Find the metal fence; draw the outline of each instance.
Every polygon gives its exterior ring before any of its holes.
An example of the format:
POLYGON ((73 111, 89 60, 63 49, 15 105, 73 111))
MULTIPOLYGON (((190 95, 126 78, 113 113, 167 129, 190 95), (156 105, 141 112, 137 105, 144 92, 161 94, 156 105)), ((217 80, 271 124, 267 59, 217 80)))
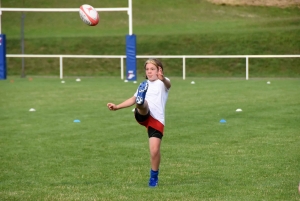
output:
MULTIPOLYGON (((225 58, 223 59, 230 58, 244 58, 245 60, 245 76, 247 81, 249 78, 249 59, 268 58, 300 58, 300 55, 137 55, 136 58, 176 58, 182 59, 182 77, 185 81, 186 75, 186 60, 189 59, 206 59, 225 58)), ((60 62, 59 69, 60 73, 60 77, 62 80, 63 76, 63 59, 66 58, 103 58, 120 59, 120 75, 121 79, 124 79, 124 59, 126 59, 126 55, 48 55, 42 54, 44 55, 36 54, 7 54, 6 57, 32 58, 58 58, 60 62)))

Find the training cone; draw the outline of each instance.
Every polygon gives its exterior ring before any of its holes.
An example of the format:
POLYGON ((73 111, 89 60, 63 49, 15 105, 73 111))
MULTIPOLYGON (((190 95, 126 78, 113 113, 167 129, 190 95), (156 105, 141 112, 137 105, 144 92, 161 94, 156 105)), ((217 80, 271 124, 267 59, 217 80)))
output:
POLYGON ((28 111, 32 112, 37 111, 33 108, 32 108, 28 111))
POLYGON ((221 118, 220 123, 226 123, 226 120, 222 119, 221 118))
POLYGON ((80 123, 80 120, 76 119, 75 121, 74 119, 74 123, 80 123))

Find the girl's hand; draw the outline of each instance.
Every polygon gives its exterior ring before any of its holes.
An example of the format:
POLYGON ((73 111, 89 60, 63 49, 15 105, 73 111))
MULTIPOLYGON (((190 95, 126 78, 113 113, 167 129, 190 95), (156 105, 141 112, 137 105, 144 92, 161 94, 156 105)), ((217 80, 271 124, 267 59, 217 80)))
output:
POLYGON ((118 109, 118 108, 115 104, 111 103, 107 103, 107 106, 109 110, 114 111, 118 109))
POLYGON ((159 66, 158 75, 158 80, 159 78, 162 82, 165 78, 163 74, 162 68, 160 67, 159 66))

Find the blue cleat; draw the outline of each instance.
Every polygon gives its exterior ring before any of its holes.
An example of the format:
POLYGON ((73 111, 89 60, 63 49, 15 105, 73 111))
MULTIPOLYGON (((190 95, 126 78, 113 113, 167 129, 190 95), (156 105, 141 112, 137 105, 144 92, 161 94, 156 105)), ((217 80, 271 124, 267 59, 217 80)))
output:
POLYGON ((158 178, 150 178, 149 181, 149 187, 153 188, 151 187, 157 187, 158 185, 158 178))
POLYGON ((136 103, 139 105, 143 105, 144 103, 145 98, 147 90, 148 90, 148 83, 149 82, 146 81, 142 82, 139 86, 137 95, 136 99, 136 103))

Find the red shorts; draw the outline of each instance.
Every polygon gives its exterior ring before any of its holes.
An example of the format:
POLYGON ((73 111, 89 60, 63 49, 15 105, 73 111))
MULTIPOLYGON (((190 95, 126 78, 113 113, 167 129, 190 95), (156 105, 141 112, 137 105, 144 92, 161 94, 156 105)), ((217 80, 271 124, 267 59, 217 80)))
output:
POLYGON ((146 115, 140 115, 137 111, 136 109, 135 112, 135 117, 137 121, 139 124, 145 126, 148 130, 148 127, 151 127, 157 130, 163 134, 164 129, 164 125, 162 123, 155 119, 150 115, 150 110, 149 113, 146 115))

